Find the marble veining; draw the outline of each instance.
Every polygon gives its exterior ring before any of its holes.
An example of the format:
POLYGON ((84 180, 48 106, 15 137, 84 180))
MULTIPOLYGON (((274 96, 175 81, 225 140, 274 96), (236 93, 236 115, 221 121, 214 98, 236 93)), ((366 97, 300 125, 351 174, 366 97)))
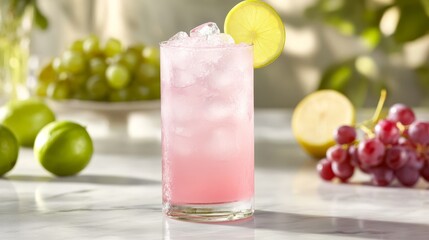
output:
POLYGON ((140 113, 134 123, 141 117, 153 123, 148 131, 136 124, 132 127, 143 133, 141 137, 126 139, 101 133, 92 127, 93 121, 85 122, 83 115, 76 114, 59 116, 68 119, 73 117, 87 125, 94 136, 96 153, 87 169, 77 177, 57 178, 50 175, 36 162, 30 149, 22 149, 17 166, 4 178, 0 180, 0 240, 31 239, 37 240, 64 239, 76 240, 87 239, 159 239, 168 240, 191 239, 343 239, 429 239, 429 185, 422 180, 416 188, 405 189, 398 186, 379 188, 368 185, 365 176, 360 174, 354 175, 352 184, 333 184, 320 181, 314 170, 315 162, 307 157, 296 145, 289 129, 290 112, 277 110, 256 111, 255 121, 256 191, 255 199, 256 211, 253 218, 232 223, 200 224, 167 219, 161 212, 161 170, 158 113, 140 113))

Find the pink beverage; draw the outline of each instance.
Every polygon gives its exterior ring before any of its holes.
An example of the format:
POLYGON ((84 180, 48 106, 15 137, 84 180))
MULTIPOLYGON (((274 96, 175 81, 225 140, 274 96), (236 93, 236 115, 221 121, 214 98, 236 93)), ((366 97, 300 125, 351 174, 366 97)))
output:
MULTIPOLYGON (((169 41, 161 43, 161 82, 163 181, 163 203, 166 214, 172 217, 189 219, 197 221, 219 221, 239 219, 253 215, 254 174, 253 76, 253 47, 245 44, 234 44, 232 38, 225 34, 219 34, 218 30, 212 35, 195 34, 193 29, 189 38, 184 32, 178 34, 169 41)), ((211 27, 210 22, 195 29, 211 27)))

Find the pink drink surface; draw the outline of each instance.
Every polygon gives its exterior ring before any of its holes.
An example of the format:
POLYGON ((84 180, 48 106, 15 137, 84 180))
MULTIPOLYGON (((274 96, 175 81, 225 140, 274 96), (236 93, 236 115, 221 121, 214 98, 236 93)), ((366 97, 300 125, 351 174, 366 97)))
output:
POLYGON ((251 46, 241 44, 215 47, 191 47, 169 46, 164 44, 161 49, 162 142, 163 164, 163 203, 179 205, 184 204, 208 204, 225 203, 252 199, 254 190, 254 167, 253 70, 253 51, 251 46))

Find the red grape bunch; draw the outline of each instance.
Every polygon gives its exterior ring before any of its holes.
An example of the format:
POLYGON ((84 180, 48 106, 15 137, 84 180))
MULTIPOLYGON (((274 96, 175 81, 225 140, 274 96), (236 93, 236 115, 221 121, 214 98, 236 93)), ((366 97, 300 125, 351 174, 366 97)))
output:
POLYGON ((321 178, 328 181, 338 178, 343 182, 347 182, 353 175, 356 169, 360 169, 361 171, 370 175, 372 184, 378 186, 389 186, 395 179, 404 186, 410 187, 416 184, 421 175, 427 181, 429 181, 429 122, 417 121, 414 113, 412 109, 402 104, 395 104, 389 110, 387 118, 378 121, 373 128, 362 127, 366 134, 362 141, 357 140, 357 128, 350 126, 340 126, 334 133, 335 140, 337 144, 327 150, 326 157, 318 163, 317 169, 321 178))

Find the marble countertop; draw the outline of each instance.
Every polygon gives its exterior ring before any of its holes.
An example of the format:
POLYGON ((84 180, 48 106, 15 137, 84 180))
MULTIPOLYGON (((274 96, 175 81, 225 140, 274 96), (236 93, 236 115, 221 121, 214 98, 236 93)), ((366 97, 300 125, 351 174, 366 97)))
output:
POLYGON ((358 174, 353 177, 352 184, 337 184, 321 182, 315 171, 315 161, 306 156, 297 146, 290 131, 290 112, 282 110, 265 110, 256 112, 255 123, 256 192, 255 197, 256 210, 254 218, 247 221, 221 224, 200 224, 166 219, 161 212, 161 170, 159 112, 134 113, 128 116, 128 127, 123 124, 124 118, 117 120, 107 120, 101 115, 89 113, 60 113, 59 118, 75 120, 87 125, 95 142, 95 153, 90 164, 78 177, 56 178, 49 174, 36 162, 30 149, 22 149, 17 165, 4 179, 0 179, 0 239, 38 240, 63 239, 107 239, 162 239, 166 240, 189 239, 404 239, 429 239, 429 185, 421 180, 416 188, 408 189, 396 187, 384 188, 373 187, 366 184, 366 176, 358 174))

